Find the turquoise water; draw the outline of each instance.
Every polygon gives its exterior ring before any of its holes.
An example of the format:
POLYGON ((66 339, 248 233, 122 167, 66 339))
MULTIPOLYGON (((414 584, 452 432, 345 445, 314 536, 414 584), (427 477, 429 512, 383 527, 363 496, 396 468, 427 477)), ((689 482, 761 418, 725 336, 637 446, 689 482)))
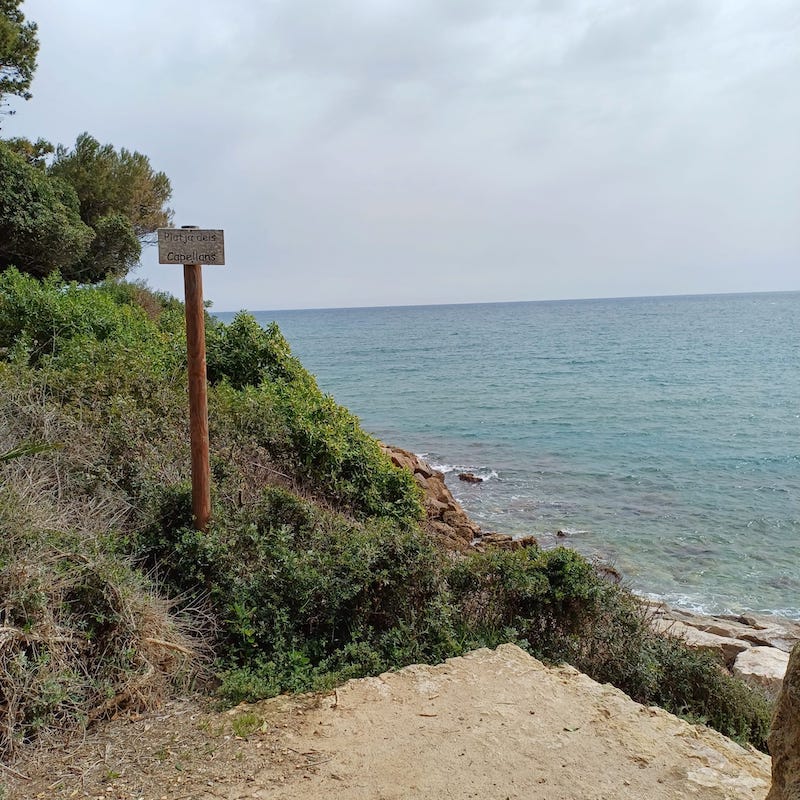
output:
POLYGON ((557 530, 568 535, 557 540, 614 563, 634 589, 682 606, 708 611, 769 611, 800 617, 800 293, 764 294, 254 313, 261 323, 277 320, 296 353, 324 389, 359 416, 365 428, 382 439, 418 452, 447 473, 449 487, 485 530, 535 534, 545 546, 555 543, 557 530), (456 479, 461 470, 471 470, 488 480, 474 487, 456 479))

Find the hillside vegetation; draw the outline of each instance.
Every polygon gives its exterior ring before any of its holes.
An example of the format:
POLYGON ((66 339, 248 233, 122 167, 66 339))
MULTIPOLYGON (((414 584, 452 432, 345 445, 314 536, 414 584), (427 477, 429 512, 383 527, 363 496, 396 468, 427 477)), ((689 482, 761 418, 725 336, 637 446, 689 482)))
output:
POLYGON ((56 272, 39 281, 12 268, 0 273, 0 750, 8 755, 22 743, 86 725, 120 711, 153 707, 177 687, 198 687, 229 703, 315 688, 415 662, 437 662, 476 647, 510 641, 549 661, 568 661, 598 680, 612 682, 641 702, 659 704, 764 748, 770 709, 762 696, 725 674, 713 659, 651 632, 640 603, 625 589, 601 579, 589 563, 569 549, 498 551, 459 557, 440 551, 426 532, 418 488, 410 473, 395 468, 354 416, 325 395, 295 357, 275 324, 263 330, 250 315, 240 314, 227 326, 209 316, 207 337, 214 514, 208 533, 193 530, 191 516, 183 306, 177 300, 121 281, 86 286, 63 282, 56 272))

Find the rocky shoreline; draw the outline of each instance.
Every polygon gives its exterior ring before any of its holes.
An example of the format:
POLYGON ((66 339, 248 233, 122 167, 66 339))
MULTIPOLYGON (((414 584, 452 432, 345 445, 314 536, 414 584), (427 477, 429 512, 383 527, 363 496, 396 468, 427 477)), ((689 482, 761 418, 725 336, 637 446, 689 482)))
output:
MULTIPOLYGON (((692 647, 718 653, 728 670, 775 698, 779 694, 792 648, 800 639, 800 623, 779 617, 753 614, 736 615, 703 615, 655 602, 649 602, 652 624, 656 630, 682 639, 692 647)), ((423 491, 423 504, 426 514, 426 526, 433 537, 448 551, 462 553, 494 547, 516 549, 537 543, 535 537, 513 537, 508 534, 483 531, 466 513, 447 487, 443 474, 409 451, 383 444, 383 449, 395 465, 410 471, 423 491)), ((613 567, 605 567, 610 579, 619 581, 620 577, 613 567)))
POLYGON ((731 672, 763 690, 774 699, 778 697, 787 668, 791 651, 800 638, 800 623, 778 617, 752 614, 740 615, 702 615, 669 606, 662 603, 651 603, 652 626, 657 630, 682 639, 691 647, 717 653, 731 672))

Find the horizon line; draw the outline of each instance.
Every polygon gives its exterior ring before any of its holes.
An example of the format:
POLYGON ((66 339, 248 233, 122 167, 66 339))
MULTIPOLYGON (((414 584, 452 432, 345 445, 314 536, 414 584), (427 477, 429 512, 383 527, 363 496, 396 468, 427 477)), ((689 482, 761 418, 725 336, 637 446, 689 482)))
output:
POLYGON ((216 310, 213 306, 209 309, 209 313, 234 314, 244 311, 251 313, 280 313, 310 311, 374 310, 391 309, 401 309, 493 305, 533 304, 628 300, 634 299, 647 300, 674 298, 695 298, 729 296, 792 294, 799 293, 800 289, 766 290, 748 291, 675 293, 652 295, 628 295, 518 300, 466 301, 443 303, 417 303, 341 306, 320 306, 262 309, 245 308, 216 310))

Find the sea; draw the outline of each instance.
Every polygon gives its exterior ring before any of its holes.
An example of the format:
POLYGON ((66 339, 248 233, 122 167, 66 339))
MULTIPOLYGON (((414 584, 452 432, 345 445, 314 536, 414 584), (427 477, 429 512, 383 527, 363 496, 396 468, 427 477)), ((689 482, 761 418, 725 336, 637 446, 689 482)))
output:
POLYGON ((800 619, 800 292, 254 312, 259 323, 277 322, 293 350, 324 390, 359 417, 364 428, 383 441, 411 450, 445 473, 447 484, 468 513, 485 531, 535 535, 544 548, 561 544, 613 565, 634 591, 703 613, 767 612, 800 619), (471 471, 484 481, 470 485, 457 476, 471 471))

